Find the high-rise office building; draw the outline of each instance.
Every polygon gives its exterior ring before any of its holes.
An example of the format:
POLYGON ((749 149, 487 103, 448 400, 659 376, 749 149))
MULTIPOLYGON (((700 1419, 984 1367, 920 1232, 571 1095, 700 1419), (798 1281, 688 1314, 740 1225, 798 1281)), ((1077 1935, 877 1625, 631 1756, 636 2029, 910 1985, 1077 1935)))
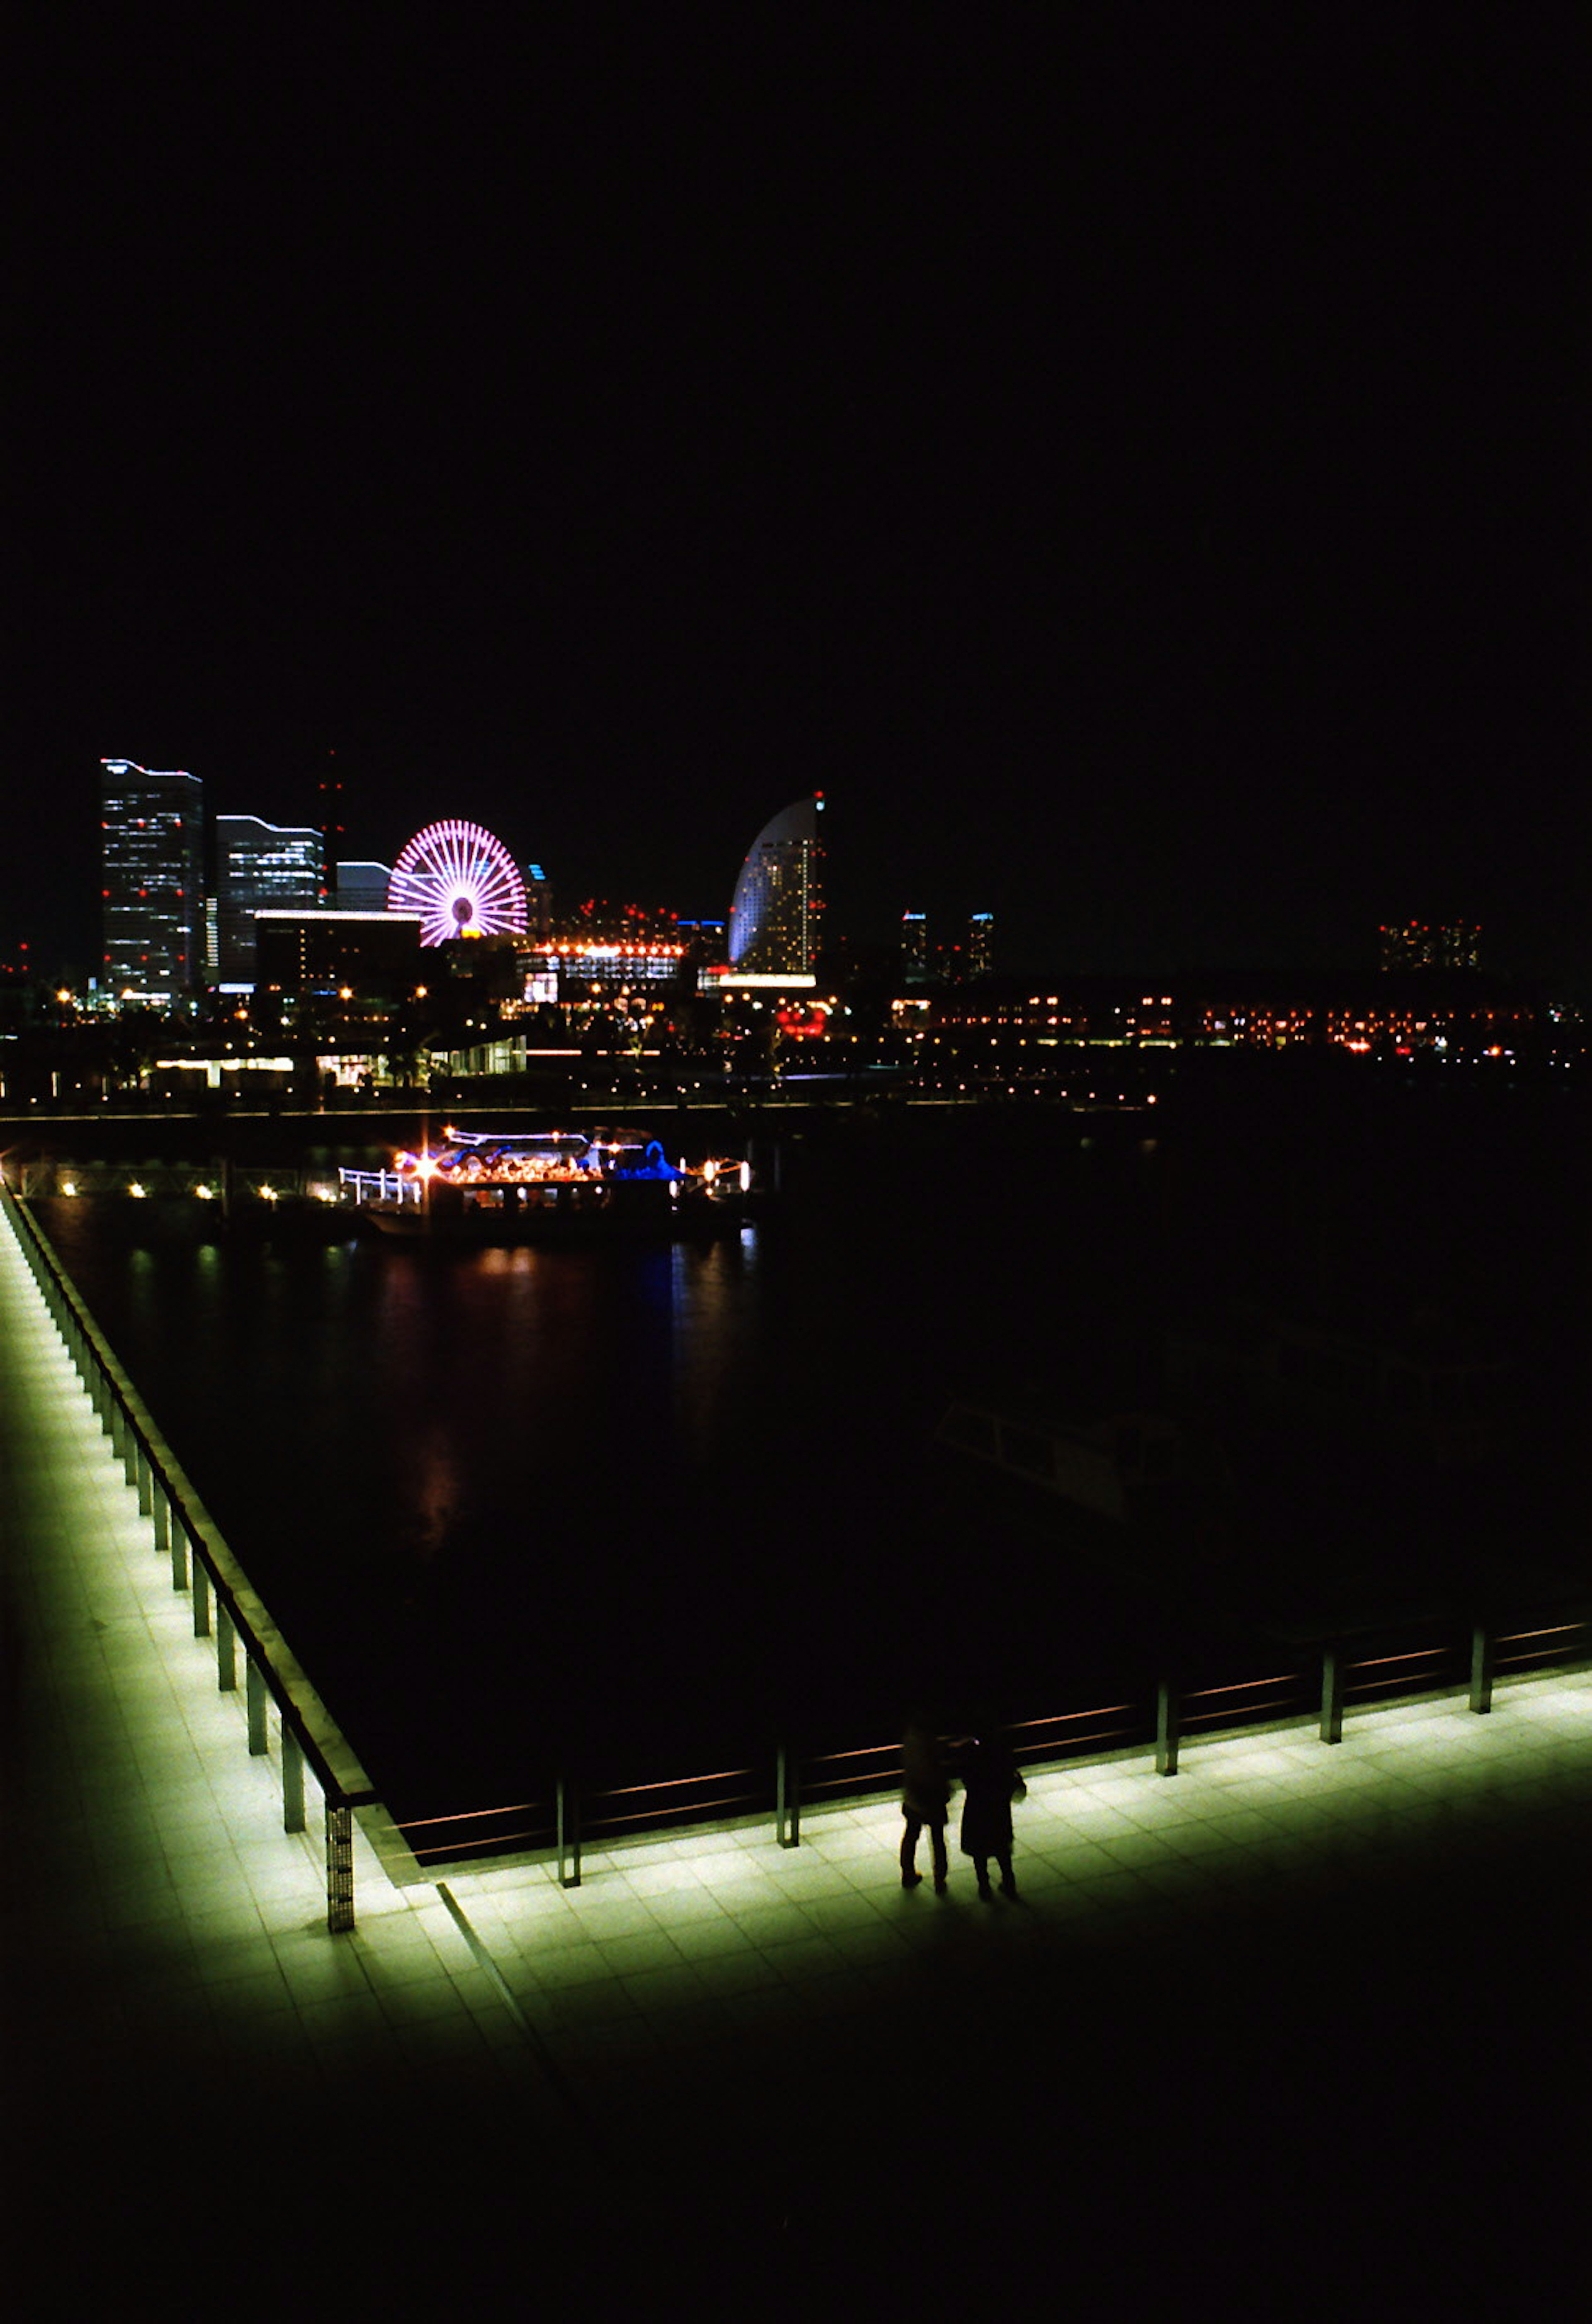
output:
POLYGON ((391 866, 369 860, 339 860, 335 866, 334 893, 336 908, 346 911, 379 911, 386 908, 392 872, 391 866))
POLYGON ((994 947, 994 919, 991 912, 974 912, 970 916, 966 949, 967 973, 971 977, 984 977, 992 972, 994 947))
POLYGON ((112 998, 156 1001, 179 999, 198 984, 204 964, 203 793, 201 780, 186 771, 155 771, 120 758, 101 761, 103 890, 103 981, 112 998))
POLYGON ((321 902, 324 840, 320 829, 275 826, 252 816, 222 816, 216 820, 216 975, 222 984, 253 982, 256 970, 255 915, 262 911, 315 908, 321 902))
POLYGON ((900 965, 904 981, 909 984, 924 984, 930 981, 927 915, 921 911, 909 910, 903 913, 901 926, 900 965))
POLYGON ((546 937, 554 927, 554 895, 552 886, 539 862, 529 862, 521 867, 527 899, 527 932, 529 936, 546 937))
POLYGON ((741 975, 805 975, 811 973, 817 948, 818 920, 822 907, 819 880, 821 852, 817 831, 824 795, 814 794, 793 803, 769 822, 759 835, 744 861, 734 892, 730 917, 728 953, 732 970, 741 975))

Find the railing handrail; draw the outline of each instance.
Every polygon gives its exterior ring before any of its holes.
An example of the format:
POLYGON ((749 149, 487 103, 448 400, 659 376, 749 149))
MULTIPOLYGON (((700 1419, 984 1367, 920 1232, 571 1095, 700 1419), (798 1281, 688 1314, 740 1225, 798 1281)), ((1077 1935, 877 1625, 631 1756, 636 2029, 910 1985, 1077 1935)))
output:
POLYGON ((150 1470, 216 1596, 332 1807, 379 1805, 381 1796, 267 1611, 71 1282, 30 1210, 4 1187, 0 1194, 23 1250, 43 1267, 150 1466, 150 1470))
MULTIPOLYGON (((1100 1750, 1101 1734, 1125 1738, 1127 1751, 1143 1754, 1155 1738, 1155 1690, 1146 1683, 1139 1699, 1091 1704, 1007 1723, 1016 1758, 1026 1768, 1086 1765, 1121 1758, 1124 1747, 1100 1750), (1083 1737, 1081 1748, 1069 1748, 1060 1737, 1021 1744, 1015 1739, 1037 1729, 1060 1729, 1083 1722, 1117 1719, 1133 1712, 1133 1723, 1083 1737)), ((1318 1672, 1303 1667, 1291 1672, 1273 1672, 1189 1691, 1179 1698, 1180 1725, 1185 1724, 1184 1705, 1242 1694, 1250 1700, 1241 1706, 1211 1708, 1188 1714, 1204 1736, 1250 1731, 1257 1725, 1295 1728, 1313 1723, 1321 1679, 1318 1672), (1254 1698, 1282 1686, 1295 1690, 1297 1706, 1286 1708, 1254 1698)), ((842 1797, 868 1798, 893 1790, 900 1781, 900 1739, 789 1757, 809 1803, 821 1792, 841 1791, 842 1797), (871 1772, 856 1768, 858 1761, 873 1762, 871 1772)), ((648 1821, 652 1811, 618 1817, 601 1813, 601 1802, 646 1794, 675 1794, 699 1784, 759 1775, 758 1767, 744 1767, 584 1791, 583 1804, 603 1825, 648 1821)), ((1408 1654, 1343 1660, 1339 1677, 1347 1683, 1352 1672, 1419 1661, 1463 1660, 1468 1646, 1459 1636, 1408 1654)), ((1572 1666, 1592 1661, 1592 1618, 1585 1617, 1534 1630, 1491 1634, 1494 1647, 1523 1637, 1588 1635, 1572 1666)), ((456 1815, 402 1820, 404 1833, 448 1821, 484 1821, 523 1809, 483 1809, 456 1812, 456 1815)), ((703 1810, 686 1803, 676 1812, 660 1807, 650 1836, 686 1828, 703 1810)), ((756 1791, 738 1795, 727 1804, 756 1810, 775 1792, 777 1778, 771 1759, 756 1791)), ((1422 1698, 1446 1699, 1464 1694, 1464 1683, 1419 1685, 1422 1698)), ((1389 1703, 1410 1699, 1405 1681, 1371 1681, 1389 1703)), ((1371 1637, 1378 1626, 1368 1626, 1359 1636, 1371 1637)))
MULTIPOLYGON (((1270 1724, 1304 1725, 1317 1680, 1310 1664, 1321 1657, 1322 1739, 1338 1740, 1345 1695, 1394 1701, 1464 1693, 1464 1685, 1409 1666, 1470 1662, 1471 1708, 1488 1708, 1494 1674, 1543 1661, 1562 1649, 1524 1643, 1585 1634, 1571 1666, 1592 1661, 1592 1613, 1584 1599, 1568 1591, 1557 1600, 1485 1621, 1453 1610, 1440 1618, 1452 1630, 1438 1643, 1354 1657, 1354 1644, 1410 1634, 1412 1618, 1370 1618, 1284 1642, 1305 1655, 1300 1670, 1217 1679, 1180 1691, 1164 1678, 1122 1701, 1061 1711, 1008 1724, 1017 1757, 1025 1766, 1080 1765, 1155 1748, 1157 1771, 1175 1773, 1179 1736, 1193 1724, 1205 1735, 1270 1724), (1278 1720, 1281 1705, 1255 1699, 1279 1687, 1302 1690, 1301 1703, 1278 1720), (1085 1732, 1070 1748, 1058 1730, 1127 1715, 1129 1723, 1085 1732), (1396 1670, 1401 1676, 1353 1682, 1352 1672, 1396 1670), (1051 1737, 1016 1743, 1043 1728, 1051 1737), (1532 1626, 1505 1630, 1504 1618, 1532 1626), (1245 1696, 1242 1706, 1213 1702, 1245 1696)), ((401 1821, 393 1818, 278 1630, 28 1209, 0 1180, 0 1202, 42 1292, 69 1321, 140 1452, 164 1501, 292 1738, 320 1784, 328 1811, 380 1810, 370 1828, 396 1838, 409 1864, 446 1853, 446 1843, 416 1849, 408 1835, 426 1828, 545 1812, 540 1799, 401 1821)), ((649 1823, 652 1834, 693 1827, 716 1808, 762 1818, 771 1794, 782 1839, 787 1816, 794 1832, 801 1796, 846 1790, 851 1797, 876 1796, 899 1781, 899 1741, 892 1740, 803 1755, 781 1747, 769 1767, 739 1766, 588 1790, 561 1775, 555 1784, 552 1840, 561 1861, 569 1846, 578 1884, 580 1811, 584 1804, 604 1843, 640 1836, 613 1828, 649 1823), (754 1789, 721 1799, 679 1802, 677 1795, 710 1784, 739 1784, 750 1777, 754 1789), (603 1803, 649 1794, 671 1796, 677 1803, 613 1813, 603 1803), (875 1774, 848 1764, 874 1761, 875 1774)), ((459 1844, 464 1849, 505 1849, 512 1841, 535 1840, 534 1854, 546 1853, 547 1825, 459 1844)))

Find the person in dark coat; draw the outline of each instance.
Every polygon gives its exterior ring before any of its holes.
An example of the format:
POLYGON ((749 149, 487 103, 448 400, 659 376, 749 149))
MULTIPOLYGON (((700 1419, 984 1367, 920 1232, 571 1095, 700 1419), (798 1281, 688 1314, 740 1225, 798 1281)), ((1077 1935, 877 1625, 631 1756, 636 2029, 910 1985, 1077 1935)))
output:
POLYGON ((908 1721, 904 1734, 902 1808, 905 1821, 899 1858, 902 1886, 910 1889, 919 1884, 923 1876, 916 1868, 916 1852, 920 1833, 928 1831, 935 1890, 943 1892, 948 1883, 948 1858, 945 1836, 951 1790, 949 1772, 940 1740, 925 1720, 915 1718, 908 1721))
POLYGON ((1026 1785, 1004 1737, 995 1729, 969 1740, 960 1759, 964 1794, 960 1839, 961 1851, 972 1859, 980 1898, 989 1899, 992 1894, 988 1875, 991 1858, 999 1868, 1001 1892, 1014 1897, 1017 1892, 1012 1866, 1013 1835, 1011 1807, 1013 1800, 1026 1796, 1026 1785))

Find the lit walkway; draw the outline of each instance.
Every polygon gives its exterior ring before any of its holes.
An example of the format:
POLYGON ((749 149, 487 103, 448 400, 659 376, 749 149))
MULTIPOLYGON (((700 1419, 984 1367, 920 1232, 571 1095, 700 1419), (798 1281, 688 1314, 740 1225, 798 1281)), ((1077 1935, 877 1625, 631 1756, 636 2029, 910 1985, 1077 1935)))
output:
POLYGON ((356 1933, 327 1935, 317 1814, 307 1840, 282 1833, 276 1759, 247 1756, 241 1697, 216 1693, 213 1668, 0 1220, 0 1743, 4 1749, 4 2091, 12 2236, 52 2256, 53 2289, 29 2313, 83 2313, 87 2268, 195 2267, 183 2304, 224 2316, 273 2286, 315 2314, 354 2291, 382 2310, 427 2313, 490 2289, 580 2284, 586 2312, 615 2312, 629 2268, 667 2312, 765 2314, 959 2304, 971 2284, 1015 2299, 1035 2264, 1054 2274, 1058 2303, 1090 2286, 1129 2317, 1152 2292, 1186 2315, 1429 2314, 1485 2288, 1531 2298, 1570 2255, 1583 2198, 1587 2017, 1578 1888, 1592 1783, 1592 1674, 1504 1686, 1486 1719, 1449 1700, 1364 1714, 1334 1750, 1297 1731, 1197 1744, 1173 1782, 1137 1761, 1041 1773, 1017 1812, 1021 1903, 980 1904, 959 1861, 949 1896, 899 1888, 890 1803, 809 1815, 799 1850, 779 1851, 767 1832, 697 1835, 586 1858, 583 1887, 563 1893, 545 1868, 462 1874, 436 1887, 394 1890, 361 1844, 356 1933))

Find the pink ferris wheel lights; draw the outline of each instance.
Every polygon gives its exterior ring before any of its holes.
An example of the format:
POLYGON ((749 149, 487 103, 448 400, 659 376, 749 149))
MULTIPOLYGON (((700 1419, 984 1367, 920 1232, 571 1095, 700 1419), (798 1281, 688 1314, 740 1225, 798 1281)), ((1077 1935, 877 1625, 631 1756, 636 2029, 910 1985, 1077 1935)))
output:
POLYGON ((525 932, 528 902, 521 875, 503 844, 480 825, 457 820, 430 825, 409 841, 393 868, 388 890, 388 909, 419 914, 422 945, 435 945, 459 936, 487 936, 525 932))

